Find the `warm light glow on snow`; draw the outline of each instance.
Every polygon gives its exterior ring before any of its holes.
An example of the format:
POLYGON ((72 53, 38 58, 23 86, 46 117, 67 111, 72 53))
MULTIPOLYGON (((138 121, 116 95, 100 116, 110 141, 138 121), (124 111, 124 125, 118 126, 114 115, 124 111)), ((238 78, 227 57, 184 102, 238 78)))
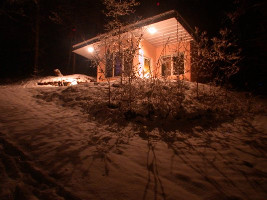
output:
POLYGON ((70 80, 71 84, 70 83, 71 87, 73 85, 77 85, 78 84, 76 79, 72 79, 70 80))
POLYGON ((156 33, 157 32, 156 28, 152 27, 149 27, 148 30, 149 33, 152 34, 156 33))
POLYGON ((89 47, 88 50, 90 53, 94 52, 94 48, 93 47, 89 47))

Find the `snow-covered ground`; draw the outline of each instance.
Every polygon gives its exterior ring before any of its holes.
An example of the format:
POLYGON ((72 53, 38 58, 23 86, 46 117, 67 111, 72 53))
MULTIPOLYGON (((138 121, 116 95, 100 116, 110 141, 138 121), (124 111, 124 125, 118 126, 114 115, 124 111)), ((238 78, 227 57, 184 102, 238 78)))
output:
POLYGON ((131 200, 148 199, 191 200, 198 199, 213 200, 236 200, 245 199, 262 200, 267 199, 267 161, 266 157, 267 143, 267 123, 266 106, 263 102, 257 105, 257 111, 244 114, 218 123, 209 121, 210 125, 203 127, 201 123, 188 122, 180 123, 181 129, 166 131, 156 127, 152 130, 142 123, 137 125, 133 123, 119 125, 101 117, 105 115, 106 109, 94 117, 84 112, 84 107, 101 102, 107 95, 107 85, 103 83, 97 84, 93 82, 67 87, 56 87, 38 86, 36 80, 31 80, 19 85, 12 85, 0 86, 0 200, 71 199, 88 199, 131 200))

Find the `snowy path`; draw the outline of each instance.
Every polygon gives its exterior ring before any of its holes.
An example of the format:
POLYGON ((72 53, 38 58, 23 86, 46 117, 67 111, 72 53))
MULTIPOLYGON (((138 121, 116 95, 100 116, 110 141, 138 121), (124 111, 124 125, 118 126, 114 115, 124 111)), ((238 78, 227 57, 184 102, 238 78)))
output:
MULTIPOLYGON (((192 134, 180 134, 173 136, 168 132, 171 139, 164 142, 152 139, 147 140, 133 134, 133 130, 129 128, 121 129, 91 121, 77 109, 59 106, 52 102, 47 102, 31 97, 41 90, 48 91, 53 89, 39 88, 25 88, 18 86, 0 87, 0 147, 1 151, 0 176, 0 199, 23 199, 16 196, 21 195, 27 199, 168 199, 265 199, 267 190, 266 133, 266 127, 264 123, 259 123, 260 119, 245 122, 239 119, 230 124, 224 124, 216 130, 206 131, 196 129, 192 134)), ((256 116, 263 120, 262 116, 256 116)))

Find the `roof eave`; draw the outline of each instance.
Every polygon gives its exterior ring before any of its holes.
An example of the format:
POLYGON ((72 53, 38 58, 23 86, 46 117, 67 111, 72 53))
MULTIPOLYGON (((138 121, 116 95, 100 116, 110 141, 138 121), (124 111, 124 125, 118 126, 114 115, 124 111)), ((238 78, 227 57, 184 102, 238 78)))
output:
MULTIPOLYGON (((160 21, 165 20, 170 18, 175 17, 177 20, 186 30, 192 37, 194 40, 194 32, 192 28, 190 26, 182 17, 176 10, 171 10, 166 12, 141 20, 133 24, 130 24, 123 27, 123 30, 121 30, 121 33, 127 32, 127 31, 136 29, 137 28, 155 23, 159 22, 160 21)), ((73 45, 73 50, 75 50, 91 44, 95 43, 108 36, 111 35, 115 34, 117 31, 115 31, 117 30, 102 34, 77 44, 73 45)))

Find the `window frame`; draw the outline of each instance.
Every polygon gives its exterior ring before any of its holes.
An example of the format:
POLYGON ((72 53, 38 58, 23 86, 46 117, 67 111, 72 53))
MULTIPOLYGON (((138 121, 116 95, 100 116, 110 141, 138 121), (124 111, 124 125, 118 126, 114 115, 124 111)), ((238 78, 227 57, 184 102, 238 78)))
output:
POLYGON ((121 77, 120 76, 122 75, 124 68, 124 55, 122 52, 121 60, 120 64, 121 64, 120 74, 115 76, 116 68, 116 54, 119 54, 119 52, 113 52, 109 54, 106 54, 105 72, 105 78, 121 77), (111 65, 111 76, 107 76, 107 72, 109 68, 107 67, 107 63, 108 55, 110 55, 110 59, 112 64, 111 65))
POLYGON ((162 77, 173 76, 173 75, 178 76, 184 74, 185 74, 185 53, 183 50, 182 52, 174 53, 176 54, 165 55, 160 57, 161 63, 161 75, 162 77), (178 57, 179 54, 183 54, 183 73, 178 74, 174 74, 174 62, 173 58, 176 57, 178 57), (170 69, 171 67, 170 71, 170 75, 163 75, 163 72, 162 67, 164 62, 163 61, 164 58, 170 58, 170 69))

